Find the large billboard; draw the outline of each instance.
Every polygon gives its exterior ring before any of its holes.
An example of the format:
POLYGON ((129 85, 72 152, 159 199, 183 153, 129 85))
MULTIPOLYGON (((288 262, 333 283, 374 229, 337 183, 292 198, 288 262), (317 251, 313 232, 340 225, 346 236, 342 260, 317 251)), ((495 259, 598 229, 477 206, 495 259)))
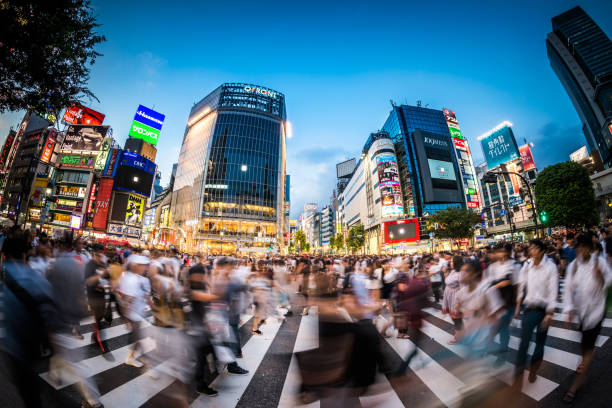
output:
POLYGON ((103 139, 101 151, 98 155, 93 169, 97 170, 102 171, 104 168, 109 155, 112 144, 113 139, 111 137, 107 137, 103 139))
POLYGON ((339 178, 348 177, 352 175, 354 171, 356 166, 356 162, 355 157, 351 159, 347 160, 336 165, 337 173, 337 178, 339 178))
POLYGON ((419 222, 417 218, 409 219, 385 222, 384 225, 384 240, 385 244, 403 242, 412 242, 419 241, 420 237, 419 230, 419 222))
POLYGON ((62 150, 77 151, 101 151, 103 140, 107 135, 109 126, 75 125, 70 125, 67 130, 62 147, 62 150))
POLYGON ((64 168, 88 169, 93 169, 95 164, 96 156, 90 155, 82 155, 68 154, 64 154, 59 158, 58 166, 64 168))
POLYGON ((139 105, 130 128, 129 135, 131 137, 141 139, 150 144, 155 145, 157 144, 160 133, 165 117, 166 116, 142 105, 139 105))
POLYGON ((145 199, 134 195, 130 194, 128 198, 125 221, 125 225, 139 226, 141 225, 142 217, 144 209, 144 203, 145 199))
POLYGON ((76 125, 102 125, 105 115, 90 108, 83 106, 79 104, 75 104, 68 108, 64 114, 63 119, 65 122, 76 125))
POLYGON ((148 197, 150 194, 156 169, 156 164, 141 156, 131 152, 123 151, 115 175, 115 189, 118 190, 128 191, 148 197))
POLYGON ((398 216, 403 214, 403 206, 399 174, 397 161, 395 156, 390 154, 379 154, 376 157, 381 203, 381 213, 382 217, 398 216))
POLYGON ((523 166, 523 170, 526 171, 531 170, 536 168, 535 162, 532 153, 528 144, 519 147, 519 151, 521 158, 523 166))
POLYGON ((109 207, 111 197, 113 182, 113 178, 101 178, 99 186, 95 206, 95 212, 92 224, 93 228, 97 230, 106 230, 109 207))
POLYGON ((478 138, 480 142, 488 168, 492 169, 511 160, 519 158, 520 156, 516 142, 509 122, 504 122, 478 138))

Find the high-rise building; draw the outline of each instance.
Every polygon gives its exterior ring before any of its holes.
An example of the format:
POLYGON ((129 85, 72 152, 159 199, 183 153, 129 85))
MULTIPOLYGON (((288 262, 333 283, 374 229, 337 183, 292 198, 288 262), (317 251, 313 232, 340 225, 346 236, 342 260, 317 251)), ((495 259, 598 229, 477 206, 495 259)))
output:
POLYGON ((262 252, 273 251, 280 245, 284 227, 286 125, 285 98, 283 94, 261 86, 241 83, 224 83, 191 108, 181 148, 172 198, 171 213, 171 224, 177 231, 177 245, 181 249, 206 253, 262 252))
POLYGON ((581 7, 576 7, 552 18, 552 32, 547 35, 546 44, 550 64, 565 88, 583 124, 583 130, 590 151, 598 150, 603 163, 607 167, 612 166, 612 43, 609 38, 601 29, 584 11, 581 7))
POLYGON ((475 175, 460 169, 456 150, 456 143, 452 140, 448 122, 443 111, 417 106, 394 106, 383 127, 394 142, 399 170, 405 215, 409 217, 420 217, 427 216, 450 206, 466 207, 466 191, 478 188, 475 175))

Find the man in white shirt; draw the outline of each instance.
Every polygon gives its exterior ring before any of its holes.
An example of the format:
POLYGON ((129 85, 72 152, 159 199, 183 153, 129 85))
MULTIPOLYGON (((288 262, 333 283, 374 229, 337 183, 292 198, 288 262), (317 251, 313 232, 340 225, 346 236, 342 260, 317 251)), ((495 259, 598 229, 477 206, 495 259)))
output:
POLYGON ((587 233, 577 237, 577 257, 569 265, 566 271, 564 298, 564 312, 568 314, 567 320, 569 325, 577 316, 582 335, 581 344, 582 360, 577 370, 577 374, 570 388, 564 396, 563 401, 569 403, 573 402, 576 393, 584 380, 589 367, 594 355, 595 343, 601 329, 605 313, 607 290, 612 283, 612 272, 604 256, 598 256, 594 251, 593 234, 587 233))
POLYGON ((525 306, 522 317, 521 338, 516 360, 515 384, 521 386, 523 372, 526 366, 527 353, 533 332, 536 328, 535 347, 530 363, 529 382, 535 382, 537 378, 537 372, 543 358, 545 343, 548 329, 554 313, 558 290, 558 275, 557 268, 554 262, 545 256, 546 246, 540 239, 530 241, 528 250, 530 259, 523 266, 519 275, 517 302, 515 316, 519 315, 521 305, 525 306))
POLYGON ((433 262, 430 266, 429 271, 429 276, 432 290, 434 297, 435 302, 438 303, 441 298, 441 290, 443 282, 442 272, 443 264, 440 259, 436 257, 433 262))

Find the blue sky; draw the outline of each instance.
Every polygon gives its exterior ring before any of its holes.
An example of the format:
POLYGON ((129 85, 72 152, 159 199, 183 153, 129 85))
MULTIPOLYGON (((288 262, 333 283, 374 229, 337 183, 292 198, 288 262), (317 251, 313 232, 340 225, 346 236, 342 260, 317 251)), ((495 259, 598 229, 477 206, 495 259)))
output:
MULTIPOLYGON (((604 1, 474 1, 432 2, 398 1, 275 2, 251 1, 183 2, 151 1, 144 3, 93 0, 106 41, 98 48, 102 55, 93 66, 89 86, 100 100, 87 105, 106 114, 105 124, 113 126, 115 136, 123 145, 137 106, 143 104, 167 115, 159 142, 157 160, 165 183, 178 156, 190 107, 223 82, 245 82, 259 84, 285 93, 288 117, 293 126, 293 137, 288 143, 287 169, 291 176, 292 217, 297 215, 305 202, 327 203, 335 184, 335 162, 358 155, 368 134, 379 129, 390 112, 390 101, 415 105, 418 99, 433 108, 453 108, 478 164, 484 156, 475 138, 503 120, 511 120, 519 145, 525 138, 535 144, 534 153, 538 169, 568 159, 568 154, 585 143, 580 121, 568 97, 548 63, 544 40, 551 27, 551 17, 580 4, 608 34, 612 35, 612 3, 604 1)), ((17 125, 22 113, 0 115, 0 133, 3 139, 9 127, 17 125)))

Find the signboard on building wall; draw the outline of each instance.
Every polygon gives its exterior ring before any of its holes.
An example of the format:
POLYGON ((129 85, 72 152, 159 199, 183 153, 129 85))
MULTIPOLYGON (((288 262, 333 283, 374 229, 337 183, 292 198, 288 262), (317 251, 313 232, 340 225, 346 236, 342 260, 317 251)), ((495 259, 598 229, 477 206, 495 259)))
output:
POLYGON ((108 225, 107 234, 111 235, 134 238, 139 239, 141 235, 141 229, 123 225, 124 224, 109 223, 108 225))
POLYGON ((111 197, 113 182, 113 178, 102 178, 99 185, 97 197, 95 204, 95 213, 93 219, 93 228, 99 230, 105 230, 107 225, 107 221, 110 201, 111 197))
POLYGON ((91 169, 93 169, 95 162, 96 156, 86 155, 63 154, 60 158, 58 164, 59 167, 64 168, 91 169))
POLYGON ((141 139, 150 144, 156 145, 160 134, 165 117, 166 116, 142 105, 139 105, 130 129, 129 134, 130 137, 141 139))
POLYGON ((95 162, 94 169, 99 171, 103 170, 106 164, 110 151, 112 144, 113 139, 111 137, 107 137, 103 139, 101 151, 98 155, 95 162))
POLYGON ((140 226, 141 224, 144 207, 144 198, 143 198, 130 194, 128 200, 125 222, 126 225, 140 226))
POLYGON ((356 166, 356 162, 355 158, 353 158, 340 163, 336 164, 337 176, 339 178, 351 176, 354 171, 356 166))
POLYGON ((105 117, 105 115, 92 109, 79 104, 75 104, 67 109, 63 117, 63 121, 71 124, 78 125, 101 125, 105 117))
POLYGON ((523 170, 526 171, 531 170, 536 168, 535 162, 532 153, 528 144, 519 147, 519 151, 521 158, 523 166, 523 170))
POLYGON ((42 162, 49 163, 50 161, 56 144, 57 132, 54 128, 49 131, 45 145, 42 150, 41 157, 40 159, 42 162))
POLYGON ((110 157, 107 162, 104 169, 103 174, 104 177, 112 177, 114 176, 114 172, 116 165, 118 162, 118 157, 121 151, 121 149, 117 148, 113 148, 110 153, 110 157))
POLYGON ((11 130, 8 135, 2 150, 0 154, 0 166, 3 166, 7 159, 15 138, 16 132, 15 132, 11 130))
POLYGON ((110 126, 76 125, 72 125, 68 127, 61 149, 64 151, 101 151, 103 140, 107 135, 110 126))
POLYGON ((479 138, 487 165, 489 169, 492 169, 499 165, 520 157, 515 139, 509 123, 503 125, 484 135, 479 138))
POLYGON ((570 160, 575 162, 579 162, 585 159, 589 156, 586 146, 582 146, 581 148, 570 154, 570 160))
POLYGON ((385 154, 380 154, 376 156, 381 204, 381 213, 382 217, 399 216, 403 213, 403 206, 397 161, 395 155, 385 154))
POLYGON ((409 219, 385 222, 384 225, 384 240, 385 244, 404 242, 414 242, 420 240, 419 227, 419 222, 417 218, 409 219))

